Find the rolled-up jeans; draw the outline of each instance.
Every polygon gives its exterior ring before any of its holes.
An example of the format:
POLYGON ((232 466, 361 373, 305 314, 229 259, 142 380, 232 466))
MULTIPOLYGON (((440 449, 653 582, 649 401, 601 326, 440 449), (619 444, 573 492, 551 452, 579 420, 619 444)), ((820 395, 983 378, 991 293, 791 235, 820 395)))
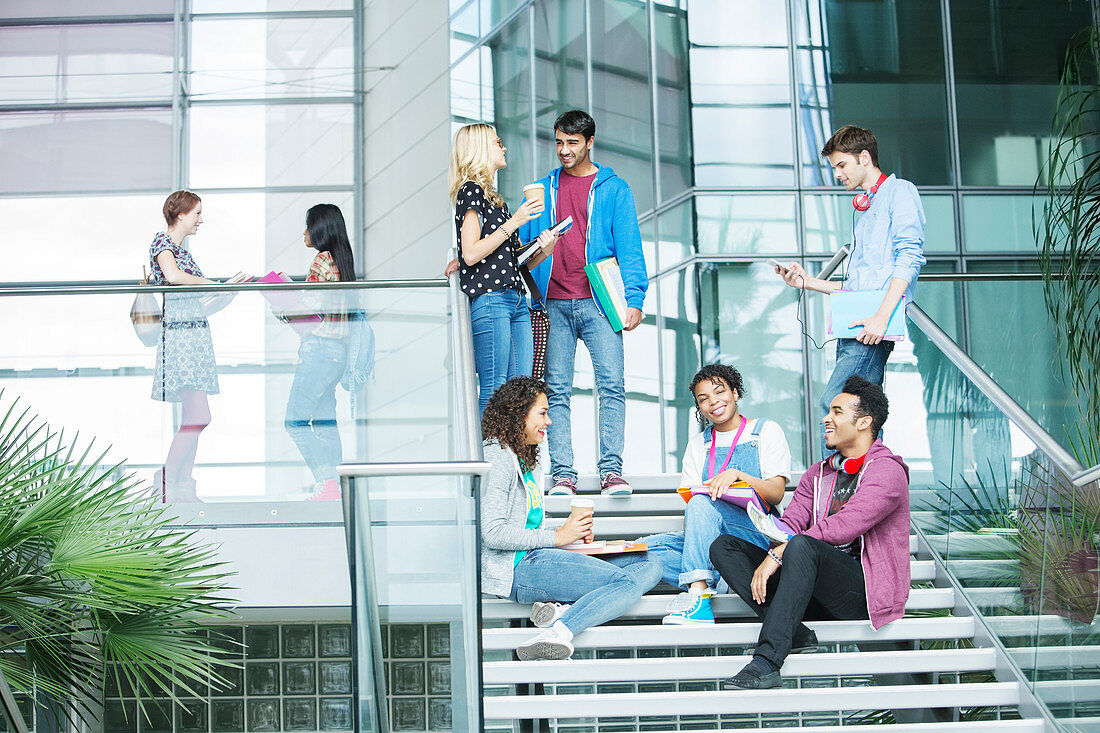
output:
POLYGON ((551 601, 572 604, 560 619, 574 634, 621 616, 661 580, 661 563, 643 553, 629 553, 611 556, 607 560, 556 548, 540 548, 527 552, 514 569, 510 599, 522 603, 546 602, 551 601))

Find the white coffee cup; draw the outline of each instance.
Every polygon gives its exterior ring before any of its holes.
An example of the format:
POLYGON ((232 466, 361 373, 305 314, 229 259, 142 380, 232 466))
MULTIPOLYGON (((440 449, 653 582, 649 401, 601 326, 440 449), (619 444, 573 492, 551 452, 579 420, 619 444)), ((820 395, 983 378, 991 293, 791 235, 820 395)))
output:
MULTIPOLYGON (((593 516, 595 507, 595 501, 591 499, 575 497, 570 501, 571 516, 576 516, 581 517, 585 515, 593 516)), ((592 535, 584 537, 584 541, 587 543, 592 541, 592 535)))

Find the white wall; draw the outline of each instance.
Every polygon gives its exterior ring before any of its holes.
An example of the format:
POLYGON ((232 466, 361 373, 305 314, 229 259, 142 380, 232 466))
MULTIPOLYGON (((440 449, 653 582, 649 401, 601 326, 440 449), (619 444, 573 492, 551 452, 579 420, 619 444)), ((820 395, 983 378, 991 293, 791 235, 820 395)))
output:
POLYGON ((446 183, 446 171, 450 140, 450 123, 448 5, 447 0, 413 0, 404 4, 389 0, 368 0, 364 6, 366 103, 365 118, 365 268, 368 279, 440 276, 454 235, 446 183), (370 71, 378 66, 394 66, 392 70, 370 71))

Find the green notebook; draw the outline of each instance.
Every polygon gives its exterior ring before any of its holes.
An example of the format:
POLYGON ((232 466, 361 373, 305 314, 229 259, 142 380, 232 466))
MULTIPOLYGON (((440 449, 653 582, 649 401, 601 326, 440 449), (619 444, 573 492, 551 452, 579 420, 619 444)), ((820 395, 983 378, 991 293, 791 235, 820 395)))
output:
POLYGON ((625 289, 619 267, 616 258, 609 258, 598 262, 586 265, 584 269, 593 291, 594 295, 615 332, 623 330, 628 306, 625 299, 625 289))

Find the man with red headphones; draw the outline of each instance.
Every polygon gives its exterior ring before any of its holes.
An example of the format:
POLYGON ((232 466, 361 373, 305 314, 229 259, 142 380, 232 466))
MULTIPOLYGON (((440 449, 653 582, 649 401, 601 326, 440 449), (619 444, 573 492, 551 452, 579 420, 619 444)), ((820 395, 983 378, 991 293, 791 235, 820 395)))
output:
POLYGON ((847 378, 855 374, 881 386, 883 382, 886 362, 894 346, 894 341, 884 338, 888 324, 900 301, 911 302, 918 274, 926 260, 923 254, 925 216, 916 187, 910 182, 882 172, 879 168, 877 140, 871 131, 850 124, 837 130, 823 148, 820 155, 827 158, 837 179, 850 191, 860 190, 851 203, 859 216, 853 227, 852 249, 845 282, 826 280, 811 276, 796 261, 776 270, 789 286, 829 294, 841 288, 856 291, 882 290, 885 294, 876 312, 845 326, 864 327, 856 338, 837 338, 836 364, 822 395, 821 408, 825 413, 847 378))
POLYGON ((795 534, 784 543, 767 550, 732 535, 721 535, 710 547, 710 558, 721 577, 763 621, 752 660, 738 673, 723 683, 723 689, 762 689, 781 686, 780 669, 789 653, 816 650, 817 637, 802 620, 869 619, 875 630, 903 616, 910 589, 908 466, 882 443, 878 435, 888 415, 888 402, 880 386, 854 375, 848 378, 823 419, 827 446, 835 453, 814 465, 801 477, 792 500, 782 514, 782 520, 795 534))

